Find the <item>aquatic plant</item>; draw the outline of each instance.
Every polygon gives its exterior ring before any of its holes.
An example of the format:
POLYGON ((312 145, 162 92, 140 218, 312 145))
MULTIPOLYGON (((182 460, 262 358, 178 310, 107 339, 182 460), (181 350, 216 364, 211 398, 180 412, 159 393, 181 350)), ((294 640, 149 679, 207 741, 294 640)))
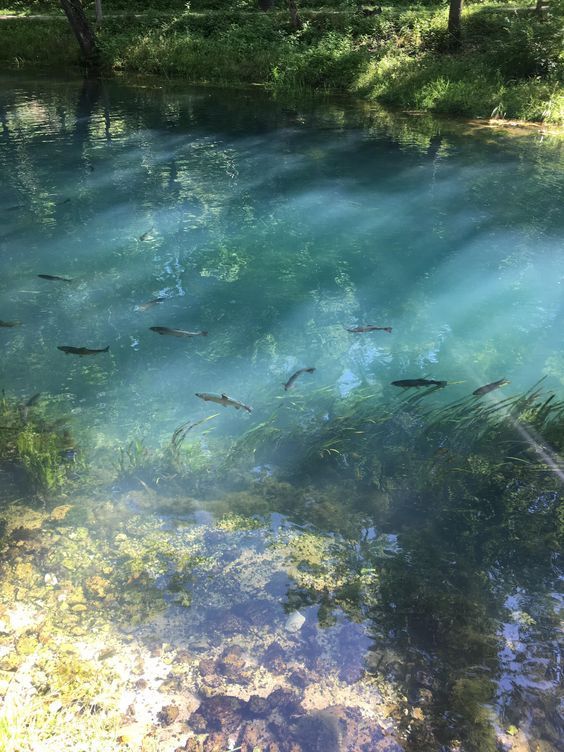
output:
POLYGON ((57 435, 50 433, 37 433, 31 426, 26 426, 23 431, 19 432, 16 439, 16 445, 19 458, 22 462, 32 483, 36 489, 51 491, 63 485, 67 476, 66 468, 61 459, 61 444, 60 439, 57 435))
MULTIPOLYGON (((66 428, 64 419, 48 417, 43 411, 28 406, 4 395, 0 403, 0 463, 12 463, 17 467, 23 468, 27 480, 35 491, 53 491, 62 486, 68 479, 69 462, 75 463, 77 452, 72 446, 72 441, 66 428)), ((79 466, 84 467, 82 459, 79 466)))

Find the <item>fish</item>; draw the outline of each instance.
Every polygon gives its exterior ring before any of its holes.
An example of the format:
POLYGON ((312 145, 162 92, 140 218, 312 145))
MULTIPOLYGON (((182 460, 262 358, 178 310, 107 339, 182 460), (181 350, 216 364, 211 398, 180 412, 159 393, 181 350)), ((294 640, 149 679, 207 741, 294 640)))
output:
POLYGON ((510 383, 510 381, 504 378, 493 382, 483 386, 473 391, 473 396, 481 396, 490 392, 506 384, 510 383))
POLYGON ((142 234, 139 238, 140 241, 145 241, 150 239, 151 238, 151 234, 154 228, 152 226, 149 230, 142 234))
POLYGON ((16 327, 21 325, 21 321, 6 321, 0 320, 0 328, 11 328, 16 327))
POLYGON ((91 349, 84 347, 63 346, 59 346, 56 348, 68 354, 76 354, 80 356, 95 355, 93 354, 108 352, 109 350, 109 344, 106 348, 100 349, 91 349))
POLYGON ((157 326, 152 327, 148 327, 152 330, 161 335, 165 335, 181 337, 208 336, 208 331, 203 331, 193 332, 184 330, 174 329, 167 327, 157 326))
POLYGON ((167 299, 164 297, 158 297, 145 302, 147 303, 140 304, 136 306, 136 310, 143 311, 148 310, 156 305, 162 303, 167 299))
POLYGON ((253 412, 251 407, 240 402, 232 399, 223 393, 219 396, 214 394, 204 393, 197 393, 194 395, 205 401, 210 401, 225 406, 223 407, 231 406, 238 410, 243 409, 249 413, 253 412))
POLYGON ((295 372, 283 386, 286 391, 293 388, 295 382, 299 376, 303 373, 314 373, 316 367, 310 367, 308 368, 302 368, 295 372))
POLYGON ((74 280, 67 278, 61 277, 61 276, 45 274, 38 274, 37 276, 40 278, 52 281, 58 281, 71 282, 74 280))
POLYGON ((362 333, 374 331, 385 331, 392 334, 392 327, 380 327, 372 325, 365 325, 363 326, 349 327, 345 327, 348 332, 355 333, 362 333))
POLYGON ((41 393, 36 393, 25 402, 24 405, 26 407, 30 407, 36 404, 41 396, 41 393))
POLYGON ((431 380, 427 379, 420 378, 418 379, 411 379, 399 380, 391 382, 391 385, 404 388, 408 388, 413 387, 417 388, 431 386, 436 386, 442 388, 446 386, 448 382, 446 381, 431 380))

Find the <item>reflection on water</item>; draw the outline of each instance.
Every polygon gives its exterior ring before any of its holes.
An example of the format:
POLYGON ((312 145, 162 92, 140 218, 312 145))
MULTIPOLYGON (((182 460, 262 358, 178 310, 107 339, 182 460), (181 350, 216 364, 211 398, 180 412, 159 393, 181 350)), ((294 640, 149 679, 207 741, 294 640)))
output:
POLYGON ((350 103, 276 103, 258 95, 127 86, 113 82, 38 81, 5 78, 0 100, 0 320, 22 324, 2 329, 0 460, 2 554, 0 612, 0 747, 25 748, 22 704, 34 707, 35 737, 46 749, 335 750, 423 751, 556 750, 561 732, 558 572, 562 463, 562 404, 547 394, 562 395, 562 189, 560 144, 535 136, 478 135, 428 119, 393 118, 350 103), (415 393, 390 386, 392 380, 422 378, 448 380, 445 389, 415 393), (196 399, 199 392, 223 394, 253 407, 252 413, 196 399), (471 392, 504 376, 511 383, 479 400, 471 392), (150 326, 210 333, 205 337, 159 336, 150 326), (110 350, 84 357, 59 351, 60 346, 110 350), (345 328, 370 324, 393 330, 353 334, 345 328), (298 369, 316 367, 285 392, 283 386, 298 369), (543 375, 543 386, 520 398, 543 375))

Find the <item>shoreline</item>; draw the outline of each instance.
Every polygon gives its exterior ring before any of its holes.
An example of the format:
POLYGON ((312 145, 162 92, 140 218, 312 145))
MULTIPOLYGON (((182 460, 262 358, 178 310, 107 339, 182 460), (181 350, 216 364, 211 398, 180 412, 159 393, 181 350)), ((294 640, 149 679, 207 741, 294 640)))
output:
MULTIPOLYGON (((276 96, 306 98, 312 96, 345 97, 379 105, 391 112, 422 112, 495 128, 543 130, 543 134, 560 135, 564 130, 564 91, 559 36, 560 18, 556 10, 542 23, 524 8, 514 8, 505 20, 496 5, 467 5, 464 15, 462 48, 452 51, 446 27, 447 11, 441 7, 410 8, 386 5, 379 14, 367 16, 354 9, 337 11, 332 8, 300 8, 305 28, 296 34, 291 31, 285 14, 278 10, 268 14, 239 9, 223 13, 211 8, 163 13, 163 5, 140 14, 116 13, 110 5, 103 23, 96 31, 104 72, 157 76, 169 83, 237 89, 262 89, 276 96)), ((63 16, 27 16, 7 15, 0 18, 2 41, 0 55, 5 69, 32 66, 55 72, 61 67, 80 69, 78 46, 63 16), (26 19, 28 23, 9 23, 26 19)))

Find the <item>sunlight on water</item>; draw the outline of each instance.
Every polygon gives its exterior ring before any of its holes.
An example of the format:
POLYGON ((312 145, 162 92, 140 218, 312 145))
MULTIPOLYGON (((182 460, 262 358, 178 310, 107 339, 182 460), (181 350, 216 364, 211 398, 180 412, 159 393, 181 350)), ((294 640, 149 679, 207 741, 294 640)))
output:
POLYGON ((315 107, 304 111, 299 126, 286 123, 296 115, 274 110, 263 117, 243 98, 244 114, 234 122, 225 116, 236 105, 198 94, 159 95, 93 84, 39 94, 23 86, 4 96, 2 167, 1 316, 23 320, 23 328, 1 332, 6 355, 2 379, 23 396, 38 389, 66 395, 70 409, 103 428, 105 434, 122 438, 137 430, 154 443, 181 419, 206 413, 193 394, 202 390, 223 392, 259 408, 271 404, 293 368, 316 365, 316 376, 300 386, 306 389, 334 385, 351 373, 355 381, 396 395, 387 385, 394 379, 428 376, 457 382, 442 399, 466 395, 482 384, 506 376, 518 392, 548 374, 547 387, 561 387, 560 343, 564 314, 561 304, 564 262, 560 249, 558 165, 551 149, 543 155, 534 137, 493 145, 446 135, 426 151, 417 143, 397 145, 383 130, 370 136, 355 123, 318 130, 315 107), (160 338, 148 329, 155 325, 210 331, 209 339, 160 338), (110 347, 110 354, 82 360, 60 354, 57 345, 110 347), (343 325, 392 325, 395 332, 350 336, 343 325), (71 285, 37 279, 39 272, 72 277, 71 285), (143 313, 134 308, 158 296, 167 301, 143 313))
MULTIPOLYGON (((196 749, 193 734, 209 734, 206 749, 271 749, 486 752, 499 749, 555 751, 559 734, 556 663, 555 522, 562 472, 558 435, 544 436, 542 396, 515 401, 543 377, 542 389, 564 397, 564 255, 561 251, 564 197, 561 144, 535 134, 512 138, 423 119, 393 117, 350 102, 281 103, 256 95, 89 81, 37 81, 21 76, 3 79, 0 94, 0 321, 17 323, 0 327, 3 432, 21 431, 0 462, 5 587, 0 604, 0 689, 15 728, 20 697, 3 674, 25 669, 11 654, 35 656, 35 668, 48 675, 62 723, 77 702, 118 709, 121 733, 113 716, 97 733, 113 751, 139 726, 158 750, 196 749), (37 465, 35 415, 46 433, 61 419, 66 430, 54 450, 74 486, 66 493, 39 493, 37 476, 52 490, 62 485, 56 468, 37 465), (425 394, 392 386, 391 381, 423 378, 448 382, 446 387, 425 394), (47 649, 52 639, 66 647, 78 663, 68 676, 47 649), (197 398, 196 393, 224 394, 253 408, 252 413, 197 398), (476 388, 503 378, 511 382, 479 403, 469 397, 476 388), (488 419, 506 403, 509 428, 488 435, 488 419), (82 357, 60 351, 60 346, 110 350, 82 357), (150 327, 189 330, 198 336, 161 336, 150 327), (69 704, 62 689, 80 676, 69 704), (347 332, 366 324, 393 331, 347 332), (282 388, 294 372, 306 368, 291 389, 282 388), (22 467, 37 480, 31 489, 22 481, 22 467), (422 430, 435 415, 436 434, 422 430), (128 677, 118 693, 115 676, 128 677)), ((55 732, 38 726, 38 739, 55 732)))

